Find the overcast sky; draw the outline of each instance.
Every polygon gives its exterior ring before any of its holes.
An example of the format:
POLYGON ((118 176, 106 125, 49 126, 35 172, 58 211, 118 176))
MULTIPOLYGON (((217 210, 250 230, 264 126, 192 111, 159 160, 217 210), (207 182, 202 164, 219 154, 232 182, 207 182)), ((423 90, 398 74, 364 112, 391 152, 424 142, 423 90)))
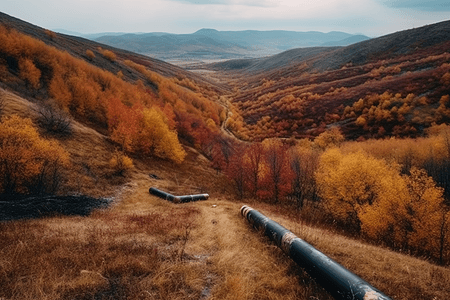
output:
POLYGON ((83 33, 114 32, 154 32, 191 33, 203 28, 212 28, 220 30, 257 30, 330 31, 342 31, 350 33, 360 33, 373 37, 450 19, 450 0, 436 0, 432 1, 412 0, 259 0, 113 0, 1 0, 0 11, 42 27, 54 30, 61 29, 83 33))

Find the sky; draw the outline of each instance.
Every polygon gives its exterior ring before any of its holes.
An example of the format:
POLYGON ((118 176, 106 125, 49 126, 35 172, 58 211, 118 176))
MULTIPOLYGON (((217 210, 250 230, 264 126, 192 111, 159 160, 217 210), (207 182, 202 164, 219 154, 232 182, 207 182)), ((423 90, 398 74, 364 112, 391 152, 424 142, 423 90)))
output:
POLYGON ((77 0, 1 0, 0 11, 39 26, 53 30, 63 29, 84 34, 106 32, 151 32, 192 33, 203 28, 211 28, 224 31, 247 30, 281 30, 304 31, 341 31, 353 34, 364 34, 370 37, 375 37, 399 31, 418 27, 450 19, 450 0, 434 0, 430 1, 416 0, 247 0, 77 0))

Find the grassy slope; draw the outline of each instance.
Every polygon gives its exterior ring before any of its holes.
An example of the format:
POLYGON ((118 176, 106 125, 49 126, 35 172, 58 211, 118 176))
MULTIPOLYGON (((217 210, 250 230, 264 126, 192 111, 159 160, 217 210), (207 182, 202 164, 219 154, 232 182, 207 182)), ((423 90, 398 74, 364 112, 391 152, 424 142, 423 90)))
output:
POLYGON ((127 67, 120 63, 112 63, 101 55, 97 55, 91 60, 86 54, 86 50, 91 50, 96 52, 99 46, 103 49, 112 51, 116 54, 119 61, 130 60, 143 65, 155 72, 166 77, 173 77, 188 78, 193 81, 202 86, 207 86, 217 90, 223 90, 225 86, 214 86, 202 77, 176 66, 157 59, 113 47, 79 37, 56 33, 52 33, 54 36, 48 34, 50 31, 32 24, 0 12, 0 25, 13 29, 30 36, 58 49, 67 52, 72 56, 83 60, 97 67, 115 74, 119 71, 123 71, 124 81, 135 82, 138 78, 146 82, 144 76, 135 70, 127 67))
MULTIPOLYGON (((73 167, 69 175, 68 189, 99 195, 112 196, 116 199, 112 208, 94 213, 89 217, 72 217, 58 216, 41 219, 0 223, 0 296, 9 299, 114 299, 127 297, 135 299, 331 299, 328 295, 290 261, 280 250, 258 234, 239 215, 240 203, 230 201, 224 180, 212 170, 202 156, 190 149, 187 161, 178 166, 164 161, 151 159, 143 160, 135 159, 136 168, 124 178, 111 176, 107 166, 113 147, 105 137, 82 125, 75 123, 73 136, 60 142, 71 154, 73 167), (177 194, 201 192, 209 192, 212 198, 208 201, 177 205, 159 199, 148 194, 149 186, 155 186, 177 194), (160 179, 152 179, 147 174, 156 174, 160 179)), ((254 207, 285 226, 395 299, 445 299, 449 294, 450 269, 435 266, 425 261, 364 244, 325 230, 315 229, 276 212, 274 207, 253 203, 254 207)), ((8 92, 0 91, 0 96, 7 100, 5 114, 17 113, 26 116, 32 116, 31 103, 8 92)))

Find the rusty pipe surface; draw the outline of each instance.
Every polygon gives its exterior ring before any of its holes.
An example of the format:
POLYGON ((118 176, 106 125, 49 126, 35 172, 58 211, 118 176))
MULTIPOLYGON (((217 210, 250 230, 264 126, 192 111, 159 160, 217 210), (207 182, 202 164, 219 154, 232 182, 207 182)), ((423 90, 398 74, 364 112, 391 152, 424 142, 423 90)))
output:
POLYGON ((159 197, 166 200, 176 203, 184 203, 194 201, 203 200, 207 200, 210 196, 207 194, 186 195, 182 196, 175 196, 165 192, 153 187, 149 188, 149 193, 159 197))
POLYGON ((350 300, 389 300, 391 299, 362 279, 316 249, 308 243, 299 238, 290 231, 274 221, 270 219, 251 207, 245 205, 240 209, 241 213, 256 229, 261 230, 273 241, 301 267, 331 294, 335 299, 350 300))

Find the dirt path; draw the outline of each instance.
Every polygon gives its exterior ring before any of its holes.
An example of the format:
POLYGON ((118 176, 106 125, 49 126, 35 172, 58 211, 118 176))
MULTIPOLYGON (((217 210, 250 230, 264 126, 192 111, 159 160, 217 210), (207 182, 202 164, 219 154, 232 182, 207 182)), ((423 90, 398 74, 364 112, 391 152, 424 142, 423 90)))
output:
POLYGON ((185 272, 194 278, 201 291, 200 299, 327 299, 332 299, 306 275, 300 270, 277 248, 252 228, 240 215, 241 204, 214 197, 206 201, 182 204, 175 204, 158 198, 148 193, 148 181, 143 178, 130 185, 130 190, 125 192, 123 202, 115 209, 127 214, 138 211, 142 213, 149 214, 163 210, 168 211, 172 209, 189 210, 194 209, 198 210, 194 223, 190 226, 188 235, 182 234, 187 240, 184 251, 184 257, 181 264, 186 264, 185 272), (202 271, 198 272, 199 266, 202 271))

